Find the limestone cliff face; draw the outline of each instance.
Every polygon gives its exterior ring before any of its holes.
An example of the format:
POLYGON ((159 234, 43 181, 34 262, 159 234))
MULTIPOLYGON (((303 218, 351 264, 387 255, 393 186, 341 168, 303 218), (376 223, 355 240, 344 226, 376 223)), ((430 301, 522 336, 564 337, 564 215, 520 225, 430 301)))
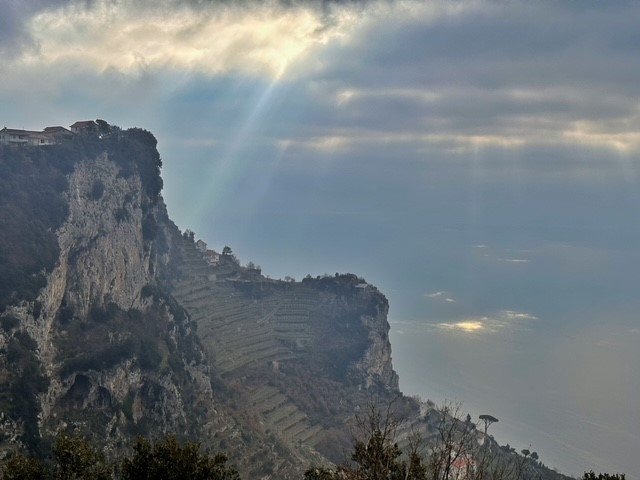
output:
POLYGON ((150 282, 149 265, 149 253, 145 250, 142 235, 142 201, 140 178, 136 176, 125 179, 118 176, 118 169, 105 153, 96 158, 80 162, 70 177, 69 190, 66 195, 69 206, 69 218, 56 233, 60 249, 59 260, 54 270, 48 277, 46 286, 36 300, 42 305, 40 315, 27 324, 28 331, 37 343, 42 357, 49 360, 54 352, 51 335, 55 319, 63 306, 76 317, 86 318, 92 308, 112 302, 124 309, 142 306, 140 295, 142 288, 150 282), (127 218, 119 221, 115 216, 119 213, 127 218))
POLYGON ((151 282, 152 276, 149 271, 149 249, 145 247, 143 236, 143 207, 148 210, 150 200, 143 195, 140 177, 136 175, 128 178, 118 177, 118 167, 104 154, 95 159, 79 163, 71 176, 68 195, 70 216, 58 233, 59 242, 61 249, 60 268, 66 272, 65 283, 68 301, 78 316, 87 316, 92 307, 112 302, 124 309, 141 306, 140 293, 142 288, 151 282))
POLYGON ((373 295, 380 295, 384 300, 379 302, 375 313, 371 315, 362 315, 360 319, 368 332, 369 344, 361 360, 356 363, 355 368, 361 372, 365 380, 364 384, 366 388, 370 388, 375 385, 382 385, 390 391, 399 392, 399 378, 392 365, 391 350, 391 345, 389 339, 389 331, 390 327, 387 319, 388 311, 388 302, 377 290, 373 295))
POLYGON ((57 430, 69 428, 98 439, 108 448, 127 441, 137 433, 178 432, 195 436, 234 424, 222 415, 216 415, 208 365, 196 335, 194 325, 179 305, 158 286, 170 267, 171 238, 178 230, 168 219, 162 200, 149 194, 136 156, 147 154, 153 160, 155 147, 142 144, 123 131, 101 143, 92 138, 71 146, 70 151, 83 153, 68 176, 68 186, 62 194, 68 206, 68 216, 55 233, 59 249, 58 261, 46 277, 46 284, 33 301, 22 301, 8 306, 2 314, 3 328, 0 332, 0 345, 5 355, 0 354, 0 389, 8 401, 0 420, 0 435, 0 453, 20 444, 34 450, 42 449, 57 430))
POLYGON ((381 400, 399 395, 397 375, 391 366, 387 298, 353 274, 290 283, 271 280, 228 260, 216 268, 207 265, 188 237, 184 237, 169 219, 159 193, 159 159, 152 135, 136 129, 125 132, 116 129, 103 137, 78 137, 59 152, 73 157, 61 195, 67 207, 65 219, 53 231, 58 248, 57 259, 37 295, 10 303, 0 315, 0 456, 21 446, 36 452, 44 451, 57 431, 70 429, 100 442, 108 453, 129 444, 135 434, 152 435, 172 432, 202 441, 206 446, 226 450, 247 478, 298 478, 306 466, 338 459, 337 451, 351 440, 350 424, 360 407, 375 396, 381 400))
MULTIPOLYGON (((60 318, 62 309, 69 315, 81 319, 88 318, 91 310, 112 302, 124 310, 134 307, 142 307, 141 289, 150 282, 148 252, 145 252, 142 234, 142 191, 139 175, 125 179, 118 176, 118 168, 104 153, 96 158, 78 163, 69 180, 69 190, 66 194, 69 207, 69 218, 57 232, 60 254, 58 263, 47 279, 47 285, 37 299, 42 306, 39 318, 25 318, 28 332, 38 344, 40 357, 51 383, 50 388, 41 397, 41 424, 45 424, 50 418, 58 401, 74 384, 76 374, 61 378, 55 372, 59 367, 57 341, 66 333, 55 320, 60 318), (123 212, 121 222, 116 217, 117 212, 123 212)), ((142 374, 126 362, 112 371, 93 372, 78 378, 86 391, 78 403, 86 409, 98 392, 121 402, 131 387, 141 387, 142 374)))

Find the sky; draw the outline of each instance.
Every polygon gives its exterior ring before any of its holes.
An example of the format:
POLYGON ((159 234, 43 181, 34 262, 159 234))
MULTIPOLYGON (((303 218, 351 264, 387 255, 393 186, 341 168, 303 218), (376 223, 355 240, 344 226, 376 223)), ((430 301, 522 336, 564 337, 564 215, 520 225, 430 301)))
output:
POLYGON ((254 261, 272 278, 353 271, 379 287, 389 299, 393 358, 405 393, 435 400, 460 400, 472 414, 490 413, 501 420, 494 426, 497 441, 537 451, 545 463, 577 476, 585 470, 623 471, 636 480, 640 471, 640 348, 639 299, 640 246, 638 155, 640 148, 640 3, 593 1, 354 1, 0 0, 0 125, 35 130, 97 117, 124 128, 139 126, 155 133, 163 161, 164 195, 172 220, 219 250, 228 244, 243 262, 254 261))

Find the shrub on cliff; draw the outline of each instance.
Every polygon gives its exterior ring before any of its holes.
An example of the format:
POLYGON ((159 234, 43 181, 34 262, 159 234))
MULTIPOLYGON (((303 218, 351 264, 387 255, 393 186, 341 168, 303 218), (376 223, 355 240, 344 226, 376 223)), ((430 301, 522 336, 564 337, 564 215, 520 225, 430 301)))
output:
POLYGON ((616 474, 600 473, 597 475, 592 471, 586 472, 584 474, 583 480, 625 480, 625 474, 616 474))
POLYGON ((45 283, 44 273, 52 270, 59 253, 58 243, 54 233, 67 216, 67 205, 62 193, 68 188, 65 174, 68 170, 67 162, 59 162, 57 154, 61 152, 54 146, 53 150, 11 148, 7 147, 0 149, 0 232, 0 311, 8 304, 24 300, 33 300, 45 283))
POLYGON ((113 468, 105 461, 104 456, 85 440, 81 437, 64 434, 57 435, 53 448, 53 462, 48 464, 39 459, 26 457, 21 454, 12 455, 7 461, 2 470, 2 479, 8 480, 111 480, 113 468))
MULTIPOLYGON (((384 407, 370 406, 364 417, 358 419, 360 435, 353 445, 350 463, 336 468, 314 467, 305 472, 304 480, 530 480, 560 477, 558 475, 543 468, 530 455, 526 448, 521 455, 516 453, 506 454, 493 442, 487 439, 486 433, 479 432, 468 416, 466 420, 460 414, 460 404, 445 404, 438 410, 431 410, 433 436, 427 444, 415 433, 410 435, 408 448, 404 451, 399 448, 397 435, 402 423, 391 408, 391 403, 384 407)), ((597 476, 592 472, 585 474, 584 480, 624 480, 624 475, 601 474, 597 476)))
POLYGON ((220 454, 210 456, 200 452, 200 445, 195 442, 189 442, 181 445, 174 436, 167 436, 163 441, 154 443, 142 438, 138 438, 134 447, 134 455, 130 458, 125 459, 122 464, 122 480, 131 480, 160 478, 168 480, 177 480, 187 478, 193 480, 239 480, 239 474, 234 467, 227 465, 227 456, 220 454))
POLYGON ((138 438, 133 448, 133 455, 113 464, 108 463, 100 452, 82 437, 62 433, 56 438, 53 448, 53 457, 49 463, 39 459, 26 457, 20 453, 10 456, 3 465, 0 478, 4 480, 109 480, 113 478, 125 480, 155 479, 172 480, 184 479, 197 480, 239 480, 239 474, 235 468, 227 464, 227 456, 220 454, 212 456, 200 452, 199 444, 194 442, 180 444, 174 436, 167 436, 163 441, 151 442, 143 438, 138 438))

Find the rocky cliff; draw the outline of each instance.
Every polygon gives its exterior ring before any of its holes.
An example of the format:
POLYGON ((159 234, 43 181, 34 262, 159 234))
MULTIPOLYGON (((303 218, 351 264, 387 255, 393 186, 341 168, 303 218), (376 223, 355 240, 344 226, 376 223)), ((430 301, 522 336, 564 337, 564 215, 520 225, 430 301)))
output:
MULTIPOLYGON (((16 254, 1 259, 9 267, 15 263, 14 274, 3 283, 0 340, 0 449, 5 454, 17 447, 44 454, 56 432, 70 429, 101 442, 108 454, 128 445, 133 435, 173 432, 231 452, 242 471, 251 476, 296 477, 308 464, 342 460, 340 446, 348 446, 351 437, 346 425, 362 403, 376 396, 398 395, 398 378, 392 368, 387 320, 388 303, 382 294, 353 274, 291 282, 272 281, 227 259, 214 268, 206 264, 190 238, 183 236, 168 217, 160 195, 159 160, 153 136, 144 130, 109 127, 107 131, 77 136, 61 145, 44 147, 4 147, 0 152, 0 166, 8 177, 3 196, 10 197, 28 176, 46 185, 51 197, 60 205, 58 217, 48 216, 36 225, 27 210, 3 240, 8 245, 36 234, 48 240, 51 260, 32 265, 27 260, 37 254, 39 243, 27 244, 16 254), (34 288, 18 289, 23 277, 40 279, 34 288)), ((4 206, 7 214, 27 208, 19 199, 4 206)))
POLYGON ((154 136, 141 129, 122 130, 102 122, 99 129, 47 147, 0 147, 0 217, 4 227, 0 232, 0 459, 16 448, 47 456, 55 433, 68 430, 85 436, 102 446, 108 457, 129 446, 136 435, 157 436, 168 433, 200 441, 204 447, 227 452, 245 478, 299 478, 307 466, 345 461, 356 419, 370 404, 393 402, 395 413, 409 420, 398 439, 406 439, 411 431, 434 436, 433 409, 402 395, 392 366, 387 317, 389 306, 384 295, 357 275, 343 274, 287 282, 268 279, 255 269, 241 267, 233 255, 224 255, 215 266, 205 261, 191 234, 182 234, 168 217, 161 195, 160 160, 154 136))
MULTIPOLYGON (((199 437, 210 424, 225 424, 224 416, 214 416, 215 406, 206 357, 198 342, 195 326, 181 307, 159 286, 162 275, 167 275, 171 258, 170 231, 174 230, 159 195, 159 160, 152 135, 137 129, 125 132, 115 129, 107 135, 80 137, 44 152, 34 148, 4 148, 0 154, 3 165, 9 164, 17 177, 24 173, 20 162, 46 161, 68 170, 67 181, 57 192, 66 205, 66 217, 54 232, 58 256, 49 272, 44 265, 45 286, 30 298, 15 299, 16 291, 5 294, 12 299, 4 309, 0 337, 2 386, 0 430, 4 451, 21 445, 35 452, 47 452, 52 435, 62 429, 72 429, 100 441, 109 450, 117 449, 137 433, 179 432, 199 437)), ((16 236, 20 239, 30 236, 33 226, 26 222, 16 236)))

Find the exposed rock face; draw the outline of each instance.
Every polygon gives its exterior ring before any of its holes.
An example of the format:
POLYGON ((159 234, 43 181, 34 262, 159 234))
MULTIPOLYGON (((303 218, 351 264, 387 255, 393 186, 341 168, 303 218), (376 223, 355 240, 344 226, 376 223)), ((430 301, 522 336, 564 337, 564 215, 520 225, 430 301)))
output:
POLYGON ((69 190, 66 195, 69 207, 69 217, 57 233, 60 250, 59 260, 53 272, 49 275, 46 286, 38 297, 41 307, 40 316, 25 324, 30 335, 38 344, 39 350, 46 366, 51 367, 54 351, 51 336, 54 321, 63 305, 78 318, 88 318, 91 309, 112 302, 124 310, 134 307, 141 307, 140 291, 151 281, 149 270, 149 253, 145 252, 142 234, 142 203, 140 178, 136 176, 126 179, 118 177, 118 167, 104 154, 91 161, 86 160, 78 163, 69 181, 69 190), (126 211, 127 221, 120 222, 114 217, 118 211, 126 211), (102 191, 98 199, 93 192, 98 185, 102 191))
MULTIPOLYGON (((0 234, 0 459, 18 447, 45 456, 56 433, 68 429, 97 441, 109 456, 128 446, 136 435, 158 436, 170 432, 228 453, 245 478, 298 479, 308 465, 344 461, 344 452, 350 450, 355 418, 374 402, 393 403, 397 414, 409 420, 398 439, 405 442, 412 431, 433 437, 441 414, 402 395, 391 360, 387 299, 377 289, 352 273, 285 283, 264 278, 257 269, 241 268, 233 257, 225 254, 217 267, 208 265, 190 237, 182 235, 168 217, 161 197, 160 161, 153 135, 137 128, 123 132, 115 127, 98 135, 80 135, 62 145, 34 149, 0 148, 0 186, 21 185, 22 202, 0 203, 0 218, 7 220, 0 234), (41 190, 28 190, 30 184, 38 185, 41 190)), ((5 200, 17 192, 0 192, 5 200)))
POLYGON ((196 436, 230 422, 221 415, 216 415, 208 365, 191 322, 181 308, 157 286, 169 267, 170 245, 167 236, 177 229, 167 218, 164 203, 150 195, 135 167, 139 159, 132 158, 116 161, 111 157, 112 152, 135 156, 152 150, 123 132, 101 145, 74 145, 89 153, 74 164, 64 196, 68 205, 68 216, 56 232, 60 257, 36 299, 9 306, 2 315, 6 319, 18 319, 0 333, 0 341, 7 355, 0 357, 1 375, 9 381, 1 385, 8 399, 7 416, 0 422, 3 438, 11 440, 0 445, 6 449, 19 442, 36 451, 46 449, 52 433, 70 426, 81 433, 98 438, 108 449, 127 441, 136 433, 174 432, 196 436), (19 402, 26 402, 29 408, 19 408, 19 402))
POLYGON ((387 320, 388 310, 388 305, 385 301, 385 306, 372 316, 364 315, 360 318, 369 333, 369 346, 361 359, 357 364, 357 369, 366 375, 365 380, 365 388, 369 388, 377 384, 383 385, 391 391, 399 391, 399 379, 397 373, 392 369, 391 346, 389 339, 389 331, 390 327, 387 320))
POLYGON ((137 175, 126 179, 118 176, 118 167, 104 154, 93 160, 79 163, 70 180, 68 198, 70 211, 68 220, 58 234, 61 251, 61 268, 66 269, 68 301, 78 316, 87 316, 92 307, 112 302, 124 309, 141 306, 140 290, 152 280, 149 270, 149 251, 145 248, 142 229, 143 207, 149 200, 144 198, 140 179, 137 175))
POLYGON ((154 138, 139 130, 124 132, 115 129, 110 137, 76 139, 62 151, 75 155, 62 193, 68 209, 66 218, 55 231, 59 252, 56 264, 46 275, 46 284, 34 298, 13 302, 0 313, 0 386, 6 403, 0 416, 0 454, 18 447, 45 452, 55 432, 68 428, 99 441, 108 453, 129 444, 135 434, 177 433, 227 451, 247 477, 297 478, 308 464, 340 459, 327 445, 347 444, 350 440, 349 424, 359 407, 374 396, 385 398, 398 395, 398 378, 391 365, 386 298, 373 287, 355 288, 364 281, 352 274, 293 283, 272 281, 227 259, 217 268, 208 267, 190 239, 183 237, 167 216, 163 201, 157 197, 157 155, 154 138))

